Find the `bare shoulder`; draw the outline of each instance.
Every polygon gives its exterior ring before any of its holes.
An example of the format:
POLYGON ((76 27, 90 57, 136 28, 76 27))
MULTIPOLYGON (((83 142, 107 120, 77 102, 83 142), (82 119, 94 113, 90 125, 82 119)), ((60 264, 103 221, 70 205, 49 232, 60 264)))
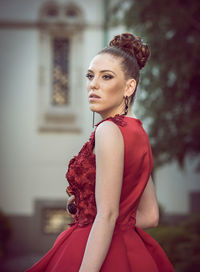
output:
POLYGON ((96 143, 108 143, 112 145, 112 146, 116 144, 121 145, 123 145, 123 137, 121 132, 119 128, 114 122, 110 121, 103 121, 97 128, 95 134, 96 143))
POLYGON ((102 135, 106 134, 106 136, 110 136, 111 133, 111 136, 115 137, 115 135, 118 136, 116 135, 121 135, 121 132, 119 128, 114 122, 110 121, 105 121, 101 123, 97 128, 95 134, 98 138, 99 135, 103 136, 102 135))

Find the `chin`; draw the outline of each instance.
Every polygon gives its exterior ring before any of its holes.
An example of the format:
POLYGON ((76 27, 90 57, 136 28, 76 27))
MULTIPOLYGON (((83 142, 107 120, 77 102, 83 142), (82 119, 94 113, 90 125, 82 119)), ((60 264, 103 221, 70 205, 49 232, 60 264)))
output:
POLYGON ((91 106, 90 104, 90 110, 93 112, 99 113, 103 110, 99 108, 99 107, 92 104, 91 106))

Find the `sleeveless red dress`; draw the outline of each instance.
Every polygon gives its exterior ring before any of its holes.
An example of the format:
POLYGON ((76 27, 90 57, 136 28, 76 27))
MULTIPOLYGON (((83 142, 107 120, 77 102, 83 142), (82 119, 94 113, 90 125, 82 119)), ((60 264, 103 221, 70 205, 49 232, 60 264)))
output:
MULTIPOLYGON (((158 243, 148 234, 143 230, 135 226, 136 220, 136 212, 142 194, 152 171, 153 165, 152 153, 147 134, 143 129, 141 121, 137 119, 120 115, 115 115, 114 117, 110 117, 98 123, 97 126, 102 122, 106 120, 114 122, 119 128, 123 136, 125 149, 123 181, 119 210, 119 214, 108 253, 99 272, 173 272, 174 270, 165 253, 158 243)), ((95 165, 95 154, 92 152, 95 144, 95 130, 91 135, 89 141, 85 143, 78 155, 70 161, 66 177, 69 183, 68 190, 75 195, 75 200, 77 208, 77 212, 74 221, 69 228, 60 234, 56 240, 53 246, 45 256, 26 272, 78 272, 81 264, 88 237, 96 214, 95 193, 95 176, 96 172, 95 165)))

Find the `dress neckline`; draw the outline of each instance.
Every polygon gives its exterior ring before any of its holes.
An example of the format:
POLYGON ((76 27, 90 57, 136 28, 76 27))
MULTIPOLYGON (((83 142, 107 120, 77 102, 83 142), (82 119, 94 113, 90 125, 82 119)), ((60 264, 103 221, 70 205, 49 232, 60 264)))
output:
POLYGON ((137 121, 140 123, 142 123, 140 119, 133 117, 128 116, 124 116, 125 118, 129 118, 137 121))
POLYGON ((125 120, 127 117, 127 119, 131 119, 136 121, 140 124, 142 125, 142 122, 137 118, 124 115, 116 114, 116 115, 112 117, 113 116, 108 117, 104 119, 103 119, 95 125, 96 127, 103 122, 107 120, 111 120, 118 124, 122 126, 125 126, 127 124, 125 120))

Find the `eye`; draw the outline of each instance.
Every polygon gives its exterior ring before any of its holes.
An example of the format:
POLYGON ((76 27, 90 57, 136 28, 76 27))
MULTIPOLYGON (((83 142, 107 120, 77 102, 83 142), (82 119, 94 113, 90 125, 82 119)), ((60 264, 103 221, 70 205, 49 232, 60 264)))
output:
POLYGON ((106 74, 104 76, 103 74, 103 78, 106 80, 112 79, 114 77, 112 75, 106 74))
POLYGON ((89 73, 88 74, 87 72, 86 77, 90 80, 94 77, 93 74, 89 73))

